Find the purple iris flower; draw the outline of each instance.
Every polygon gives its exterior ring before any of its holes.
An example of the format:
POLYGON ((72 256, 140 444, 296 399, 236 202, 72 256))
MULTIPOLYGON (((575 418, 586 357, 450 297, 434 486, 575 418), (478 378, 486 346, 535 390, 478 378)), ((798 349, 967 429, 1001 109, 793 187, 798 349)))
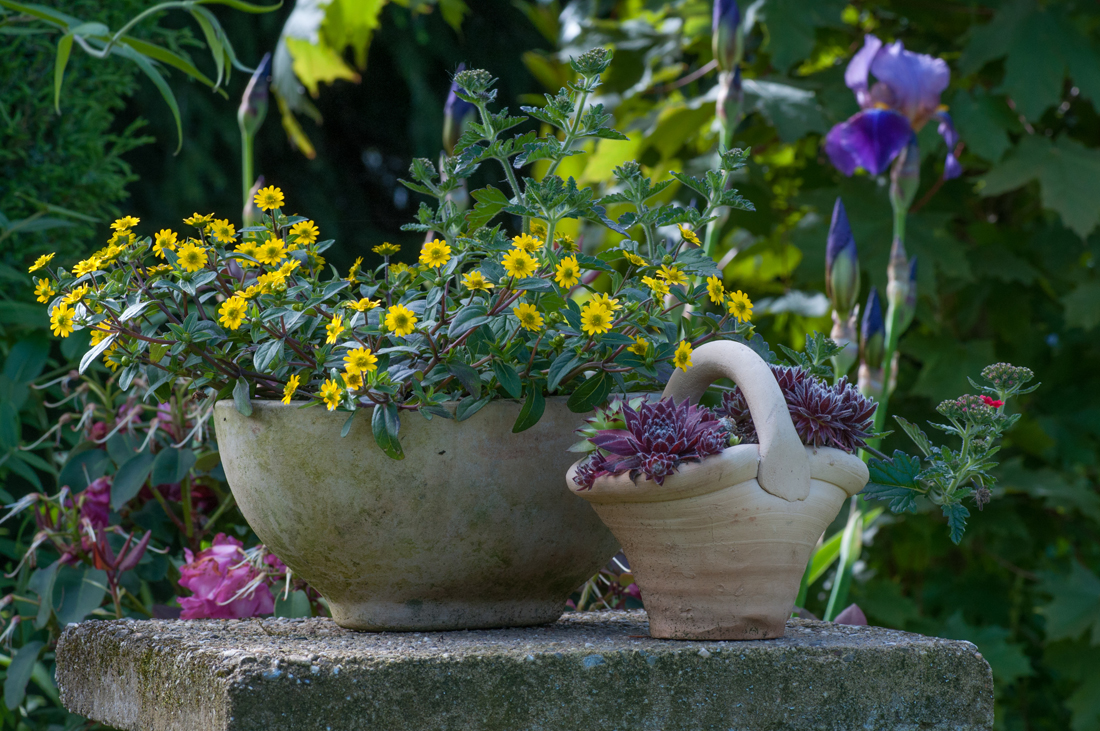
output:
POLYGON ((953 152, 958 139, 952 120, 940 104, 940 96, 950 81, 950 72, 944 60, 905 50, 900 40, 886 46, 876 36, 867 34, 864 47, 851 59, 845 74, 845 83, 855 94, 862 111, 835 126, 826 137, 825 150, 836 167, 849 177, 860 166, 874 175, 881 174, 908 144, 917 131, 933 118, 938 120, 938 130, 949 148, 944 171, 945 178, 950 179, 961 175, 961 167, 953 152), (877 79, 873 86, 869 85, 869 74, 877 79))

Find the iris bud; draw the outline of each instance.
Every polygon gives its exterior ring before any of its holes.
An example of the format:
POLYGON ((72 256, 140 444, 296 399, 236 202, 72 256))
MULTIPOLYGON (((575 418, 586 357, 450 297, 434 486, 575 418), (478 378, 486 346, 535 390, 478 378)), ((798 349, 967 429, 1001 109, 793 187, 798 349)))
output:
POLYGON ((856 245, 854 239, 842 200, 838 197, 835 203, 827 239, 826 258, 826 291, 834 309, 842 319, 846 319, 855 306, 860 289, 860 270, 856 245))
MULTIPOLYGON (((448 155, 453 154, 454 147, 464 130, 465 125, 470 121, 475 120, 477 116, 477 106, 457 97, 458 84, 453 80, 444 108, 443 147, 448 155)), ((465 68, 465 64, 459 64, 457 72, 462 72, 465 68)))
POLYGON ((915 197, 920 181, 920 157, 916 134, 911 136, 907 146, 899 155, 892 167, 890 192, 891 202, 895 212, 907 212, 915 197))
POLYGON ((712 26, 712 45, 714 57, 717 62, 719 70, 723 72, 730 72, 740 63, 743 53, 743 32, 738 4, 735 0, 715 0, 713 7, 712 26))
POLYGON ((238 110, 238 121, 242 131, 254 136, 262 124, 267 113, 269 101, 269 88, 271 72, 271 53, 266 53, 250 79, 247 85, 238 110))
POLYGON ((860 343, 860 354, 862 363, 874 371, 881 370, 883 363, 885 342, 885 328, 881 302, 876 288, 872 287, 866 305, 861 326, 860 343))
POLYGON ((733 135, 740 122, 742 117, 744 96, 742 86, 740 68, 736 67, 734 71, 720 73, 718 82, 719 92, 716 104, 716 114, 722 129, 722 141, 723 149, 727 150, 732 147, 733 135))

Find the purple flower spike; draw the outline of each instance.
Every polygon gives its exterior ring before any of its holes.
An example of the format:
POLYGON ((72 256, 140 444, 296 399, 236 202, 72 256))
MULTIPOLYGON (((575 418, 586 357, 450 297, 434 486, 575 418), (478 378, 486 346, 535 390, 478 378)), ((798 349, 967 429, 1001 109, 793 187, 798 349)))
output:
POLYGON ((894 111, 882 109, 870 109, 858 113, 848 120, 833 127, 826 137, 825 149, 834 166, 847 176, 851 176, 857 168, 863 168, 873 175, 880 175, 906 146, 913 132, 908 120, 902 115, 894 111))
POLYGON ((876 288, 872 287, 870 291, 864 312, 861 327, 861 356, 866 365, 872 369, 881 368, 884 355, 884 348, 885 326, 880 297, 876 288))
POLYGON ((958 143, 958 135, 951 117, 946 111, 940 110, 935 115, 939 122, 937 130, 945 142, 948 149, 948 153, 945 160, 944 179, 949 180, 960 176, 963 168, 955 156, 954 151, 958 143))

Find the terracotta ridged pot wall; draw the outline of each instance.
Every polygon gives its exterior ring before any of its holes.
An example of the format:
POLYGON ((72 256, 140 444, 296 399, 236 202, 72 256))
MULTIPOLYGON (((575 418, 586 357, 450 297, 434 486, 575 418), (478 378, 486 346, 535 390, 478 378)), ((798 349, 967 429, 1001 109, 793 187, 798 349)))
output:
POLYGON ((761 443, 734 446, 696 463, 684 464, 660 486, 641 475, 633 482, 627 474, 599 477, 587 491, 573 482, 577 463, 568 472, 568 488, 588 501, 622 544, 640 589, 654 638, 733 640, 779 638, 792 611, 802 576, 813 548, 849 496, 857 494, 868 481, 867 467, 856 456, 834 449, 803 447, 792 424, 783 395, 767 364, 748 347, 729 341, 705 344, 694 351, 692 368, 674 373, 662 396, 696 401, 717 378, 728 378, 739 385, 748 403, 761 443))
POLYGON ((564 397, 547 398, 545 414, 537 425, 517 435, 511 431, 521 405, 511 401, 493 401, 462 423, 438 417, 428 421, 417 413, 403 413, 400 435, 406 459, 390 460, 376 444, 371 432, 371 410, 357 416, 346 438, 340 435, 348 414, 273 402, 254 402, 252 417, 243 417, 229 400, 216 404, 214 418, 226 478, 243 515, 261 540, 296 573, 326 598, 338 625, 357 630, 438 630, 520 626, 552 622, 560 616, 571 593, 617 553, 618 543, 587 503, 561 489, 561 480, 574 456, 567 451, 579 416, 567 410, 564 397))

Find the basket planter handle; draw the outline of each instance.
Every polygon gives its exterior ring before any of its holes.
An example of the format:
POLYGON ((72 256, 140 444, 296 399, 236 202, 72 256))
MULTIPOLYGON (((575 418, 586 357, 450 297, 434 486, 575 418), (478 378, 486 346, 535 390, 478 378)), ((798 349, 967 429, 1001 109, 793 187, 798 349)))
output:
POLYGON ((769 366, 749 347, 734 341, 714 341, 701 346, 692 353, 693 364, 685 371, 675 370, 661 396, 682 401, 685 397, 696 403, 715 380, 726 377, 739 386, 746 399, 759 439, 759 460, 756 479, 766 492, 790 502, 804 500, 810 493, 810 462, 794 427, 783 394, 769 366))

